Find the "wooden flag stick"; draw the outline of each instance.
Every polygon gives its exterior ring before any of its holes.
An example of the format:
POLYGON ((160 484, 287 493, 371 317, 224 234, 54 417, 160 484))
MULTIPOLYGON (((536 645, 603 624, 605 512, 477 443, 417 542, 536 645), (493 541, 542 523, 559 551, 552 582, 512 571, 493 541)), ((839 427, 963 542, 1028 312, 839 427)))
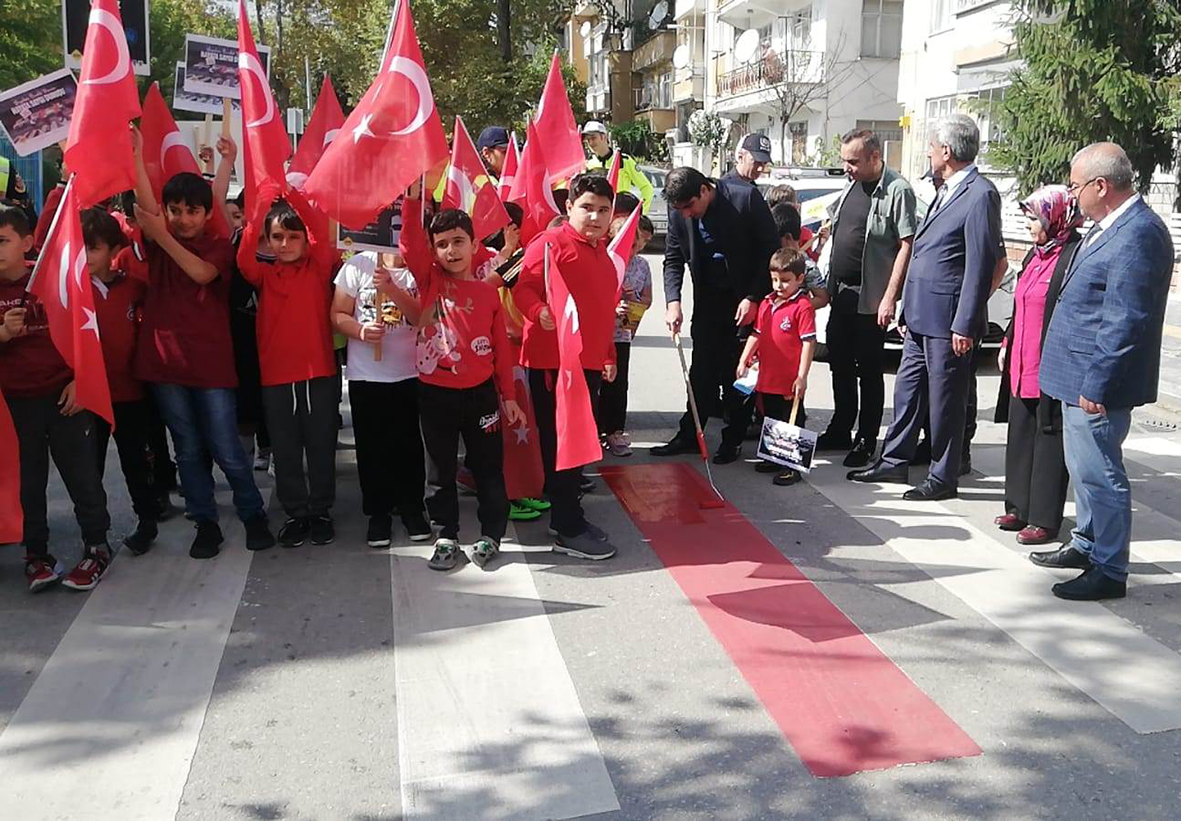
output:
POLYGON ((796 394, 794 398, 789 422, 790 425, 795 426, 800 405, 800 392, 796 390, 796 394))
POLYGON ((203 134, 202 145, 205 146, 210 145, 211 132, 212 130, 213 116, 210 112, 205 115, 203 134))
POLYGON ((231 130, 232 108, 231 99, 226 96, 223 100, 223 114, 221 136, 228 140, 231 139, 231 130))

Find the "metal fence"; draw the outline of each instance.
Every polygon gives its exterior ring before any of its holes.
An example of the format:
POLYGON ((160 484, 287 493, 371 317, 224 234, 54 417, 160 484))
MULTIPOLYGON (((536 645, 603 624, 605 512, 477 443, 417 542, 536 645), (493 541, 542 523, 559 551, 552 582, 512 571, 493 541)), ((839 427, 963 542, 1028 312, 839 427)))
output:
MULTIPOLYGON (((37 152, 27 157, 20 157, 5 134, 0 133, 0 155, 5 157, 12 161, 15 171, 20 174, 30 192, 31 199, 38 211, 44 200, 44 192, 42 162, 41 152, 37 152)), ((1 197, 5 192, 0 192, 1 197)))

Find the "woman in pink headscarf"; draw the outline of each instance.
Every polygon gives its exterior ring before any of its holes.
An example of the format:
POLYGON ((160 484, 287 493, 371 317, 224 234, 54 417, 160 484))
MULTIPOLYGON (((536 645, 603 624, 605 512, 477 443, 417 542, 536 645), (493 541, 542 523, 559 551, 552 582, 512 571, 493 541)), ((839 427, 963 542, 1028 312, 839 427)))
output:
POLYGON ((1069 479, 1063 456, 1061 405, 1040 391, 1038 379, 1042 347, 1065 273, 1080 239, 1077 229, 1083 221, 1076 202, 1065 186, 1052 185, 1038 189, 1019 205, 1026 216, 1034 246, 1027 255, 1016 285, 1013 317, 1002 345, 998 364, 1002 372, 1001 393, 997 406, 997 421, 1008 421, 1006 456, 1005 513, 994 520, 1001 530, 1018 531, 1017 540, 1022 545, 1040 545, 1054 540, 1060 530, 1069 479))

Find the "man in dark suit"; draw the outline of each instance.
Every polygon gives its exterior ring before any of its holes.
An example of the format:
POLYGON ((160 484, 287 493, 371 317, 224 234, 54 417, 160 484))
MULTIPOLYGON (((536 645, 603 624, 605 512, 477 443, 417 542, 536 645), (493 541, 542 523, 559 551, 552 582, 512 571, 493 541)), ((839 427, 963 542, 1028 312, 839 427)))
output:
POLYGON ((943 180, 928 216, 917 231, 903 296, 903 309, 907 327, 902 358, 895 382, 894 417, 887 433, 881 459, 868 469, 848 473, 850 481, 908 483, 908 467, 915 453, 925 414, 929 409, 931 430, 931 460, 928 478, 904 494, 905 499, 939 501, 957 496, 972 350, 986 328, 986 306, 1001 243, 1000 198, 994 185, 979 173, 974 163, 979 147, 979 129, 969 116, 956 114, 940 120, 933 131, 928 152, 933 172, 943 180))
POLYGON ((1054 585, 1051 592, 1061 598, 1083 601, 1125 596, 1132 514, 1130 488, 1121 449, 1130 427, 1132 407, 1156 402, 1164 317, 1173 263, 1173 245, 1165 224, 1135 191, 1133 168, 1124 150, 1114 143, 1096 143, 1081 150, 1072 161, 1070 189, 1078 199, 1082 212, 1096 223, 1081 242, 1063 278, 1059 300, 1045 338, 1039 376, 1041 391, 1062 401, 1064 456, 1074 486, 1077 512, 1071 544, 1060 550, 1030 554, 1031 561, 1042 566, 1085 570, 1078 578, 1054 585))
MULTIPOLYGON (((722 465, 738 459, 744 434, 743 394, 732 387, 742 344, 738 330, 754 322, 758 302, 770 291, 769 259, 780 244, 772 213, 754 186, 747 182, 728 183, 710 180, 694 168, 684 167, 672 170, 666 177, 665 196, 670 206, 664 265, 666 323, 671 333, 679 333, 682 323, 681 294, 686 262, 692 277, 694 309, 691 325, 693 348, 690 380, 703 425, 710 416, 723 416, 720 406, 724 406, 726 423, 714 462, 722 465)), ((692 416, 687 410, 680 420, 679 431, 669 443, 652 449, 653 455, 666 456, 698 451, 692 416)))

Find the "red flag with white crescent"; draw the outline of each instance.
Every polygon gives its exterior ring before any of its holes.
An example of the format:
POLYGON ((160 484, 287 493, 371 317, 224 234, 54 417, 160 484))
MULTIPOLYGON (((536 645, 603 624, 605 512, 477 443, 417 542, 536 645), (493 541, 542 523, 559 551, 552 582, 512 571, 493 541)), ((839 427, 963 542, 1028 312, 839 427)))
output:
POLYGON ((136 169, 129 123, 141 114, 139 96, 117 0, 92 0, 80 74, 64 155, 65 163, 74 176, 76 202, 82 207, 89 207, 115 194, 135 188, 136 169))
POLYGON ((23 510, 20 500, 20 472, 19 445, 12 418, 2 392, 0 392, 0 544, 20 543, 23 539, 23 510))
POLYGON ((307 125, 288 168, 288 180, 295 187, 302 188, 307 178, 345 123, 345 118, 329 75, 325 75, 320 92, 307 125))
POLYGON ((75 177, 68 185, 26 290, 36 296, 46 312, 51 339, 68 366, 73 369, 77 403, 108 421, 114 427, 114 420, 106 369, 102 351, 84 240, 81 226, 79 201, 73 186, 75 177))
MULTIPOLYGON (((526 368, 517 365, 513 367, 514 385, 514 398, 524 413, 525 420, 515 427, 501 425, 504 448, 503 470, 507 494, 510 499, 539 498, 544 492, 544 471, 526 368)), ((519 360, 520 344, 509 339, 516 357, 513 361, 519 360)))
POLYGON ((449 149, 430 86, 408 2, 398 3, 386 53, 376 78, 308 178, 305 191, 322 208, 347 228, 362 229, 383 209, 400 196, 412 182, 449 156, 449 149))
POLYGON ((608 245, 607 252, 615 270, 617 281, 616 303, 621 296, 626 268, 631 258, 637 232, 642 209, 637 207, 631 213, 620 230, 608 245))
POLYGON ((514 201, 523 199, 524 217, 521 228, 521 246, 527 245, 532 238, 546 229, 552 219, 560 214, 553 196, 552 178, 547 169, 547 155, 542 146, 542 139, 537 135, 533 123, 529 123, 526 142, 513 191, 520 191, 520 196, 513 196, 514 201))
POLYGON ((556 329, 559 363, 555 387, 557 449, 556 454, 556 470, 567 470, 597 461, 603 456, 581 359, 583 345, 581 337, 577 304, 570 293, 559 268, 552 262, 550 246, 546 244, 544 267, 548 306, 556 324, 556 329))
POLYGON ((612 159, 607 172, 607 178, 611 185, 613 191, 618 191, 619 180, 622 156, 622 151, 617 149, 613 153, 612 159))
POLYGON ((555 180, 563 180, 585 169, 586 158, 581 137, 576 123, 562 75, 558 53, 555 49, 547 78, 535 117, 536 131, 543 139, 551 177, 555 180))
POLYGON ((255 195, 264 183, 271 182, 279 186, 281 191, 286 188, 285 163, 293 152, 283 119, 278 109, 265 72, 259 59, 244 0, 238 0, 238 76, 241 96, 244 148, 244 162, 248 202, 251 211, 263 204, 261 198, 255 195))
POLYGON ((500 178, 497 186, 499 198, 504 202, 511 201, 510 197, 519 165, 519 156, 515 132, 511 136, 500 178))
POLYGON ((442 203, 443 208, 457 208, 466 212, 471 217, 477 241, 491 236, 512 221, 503 205, 461 118, 457 115, 452 141, 452 151, 442 203))

